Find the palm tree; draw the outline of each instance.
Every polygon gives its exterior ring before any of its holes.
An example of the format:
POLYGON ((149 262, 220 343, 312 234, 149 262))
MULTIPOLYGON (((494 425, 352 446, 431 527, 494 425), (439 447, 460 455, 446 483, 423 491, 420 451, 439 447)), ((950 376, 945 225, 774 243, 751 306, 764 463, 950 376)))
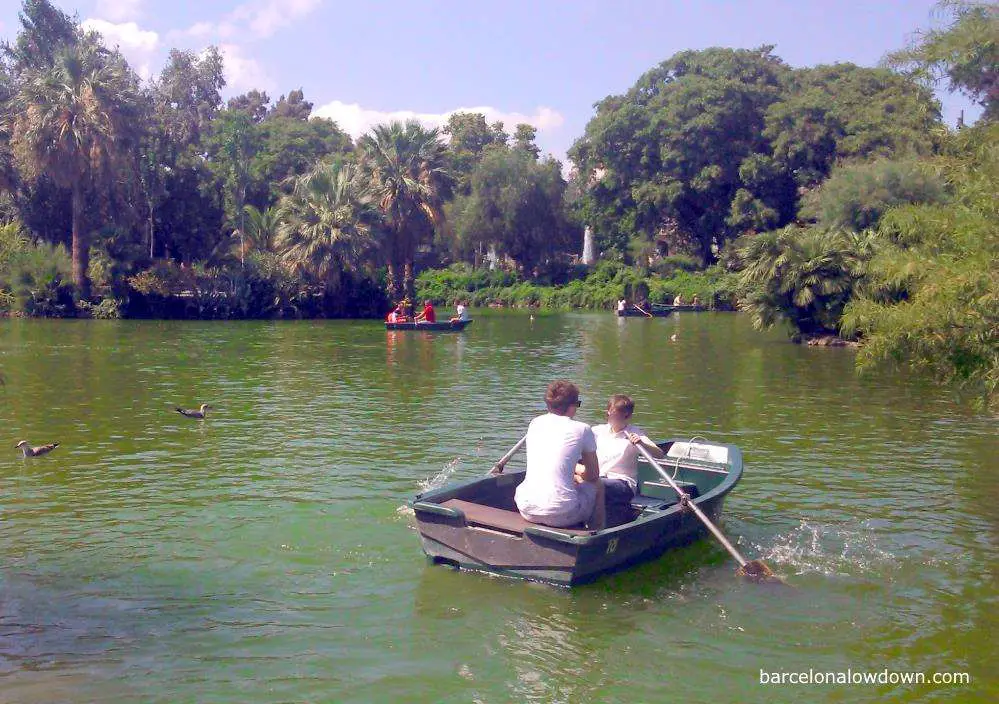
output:
POLYGON ((387 245, 389 290, 394 299, 401 292, 411 297, 413 290, 413 264, 417 246, 430 238, 435 229, 446 226, 443 205, 453 186, 453 178, 446 168, 446 149, 437 129, 428 130, 412 119, 406 123, 394 122, 373 128, 372 133, 359 139, 363 167, 371 183, 379 207, 384 217, 388 238, 387 245), (402 269, 401 282, 399 278, 400 265, 402 269))
POLYGON ((108 185, 132 164, 132 147, 141 125, 138 79, 121 56, 104 48, 94 35, 82 35, 76 43, 58 50, 51 68, 28 69, 14 100, 12 141, 22 167, 31 175, 46 174, 58 185, 70 189, 72 196, 72 263, 74 283, 84 298, 89 296, 87 273, 89 257, 89 237, 84 223, 85 195, 89 190, 108 185))
POLYGON ((858 233, 814 227, 806 228, 788 227, 754 236, 739 248, 738 256, 745 265, 738 278, 741 307, 751 313, 754 325, 759 329, 769 328, 779 322, 788 322, 799 335, 835 334, 839 329, 845 304, 850 299, 856 282, 861 278, 874 246, 870 233, 858 233))
POLYGON ((379 215, 366 183, 360 179, 357 167, 353 165, 319 164, 310 172, 296 178, 291 192, 280 201, 275 247, 285 263, 293 269, 321 281, 329 289, 344 269, 352 268, 352 262, 358 260, 364 251, 376 243, 379 215))
POLYGON ((245 246, 260 251, 274 251, 275 243, 280 222, 280 215, 279 208, 272 207, 261 210, 252 205, 247 205, 243 207, 244 217, 244 228, 245 246))

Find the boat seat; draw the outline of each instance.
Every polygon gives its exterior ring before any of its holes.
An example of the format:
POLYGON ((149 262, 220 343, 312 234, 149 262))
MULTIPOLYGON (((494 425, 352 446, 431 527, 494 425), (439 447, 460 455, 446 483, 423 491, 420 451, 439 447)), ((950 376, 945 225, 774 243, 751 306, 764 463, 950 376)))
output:
MULTIPOLYGON (((463 513, 467 524, 518 534, 522 534, 526 527, 542 525, 527 521, 517 512, 458 499, 451 499, 441 503, 442 506, 459 510, 463 513)), ((555 530, 571 533, 590 534, 581 524, 578 528, 556 528, 555 530)))

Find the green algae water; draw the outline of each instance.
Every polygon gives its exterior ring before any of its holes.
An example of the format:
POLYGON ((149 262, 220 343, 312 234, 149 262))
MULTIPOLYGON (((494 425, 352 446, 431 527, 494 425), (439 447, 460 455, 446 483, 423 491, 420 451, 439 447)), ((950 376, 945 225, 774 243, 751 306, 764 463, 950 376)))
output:
POLYGON ((970 414, 938 389, 889 373, 856 376, 853 350, 805 348, 754 330, 737 314, 683 314, 664 319, 619 319, 609 314, 536 315, 480 312, 464 334, 387 333, 378 322, 296 322, 0 321, 0 529, 0 703, 57 702, 988 702, 999 698, 999 442, 995 417, 970 414), (573 591, 432 567, 424 559, 405 502, 425 487, 484 473, 522 434, 529 419, 541 411, 545 384, 562 376, 581 386, 581 420, 600 423, 607 395, 625 391, 637 400, 636 422, 657 438, 703 436, 741 446, 746 460, 745 476, 726 501, 722 528, 750 558, 762 557, 796 588, 778 592, 739 582, 726 552, 708 540, 573 591), (25 460, 12 446, 19 440, 62 443, 51 455, 25 460), (881 674, 884 683, 819 683, 814 675, 881 674), (205 422, 183 419, 173 408, 213 404, 205 422), (773 676, 812 672, 810 684, 774 683, 773 676), (930 678, 964 673, 971 683, 932 684, 930 678), (925 684, 889 682, 911 672, 926 677, 925 684))

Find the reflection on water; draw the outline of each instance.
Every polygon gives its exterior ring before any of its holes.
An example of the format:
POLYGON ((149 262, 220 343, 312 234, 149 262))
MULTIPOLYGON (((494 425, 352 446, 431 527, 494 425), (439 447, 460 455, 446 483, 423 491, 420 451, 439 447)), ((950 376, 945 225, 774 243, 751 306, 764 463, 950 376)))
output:
MULTIPOLYGON (((994 670, 999 592, 999 484, 995 420, 973 416, 936 390, 898 375, 855 376, 851 350, 798 347, 752 330, 744 317, 732 314, 679 315, 651 320, 600 314, 523 315, 483 311, 464 334, 386 332, 379 322, 219 323, 63 321, 0 321, 0 427, 8 441, 62 442, 48 457, 25 462, 11 449, 0 462, 0 702, 539 701, 782 701, 782 694, 757 685, 758 669, 969 670, 973 688, 878 691, 888 701, 991 701, 999 686, 994 670), (573 592, 427 566, 404 504, 418 491, 485 473, 522 435, 530 418, 542 411, 544 384, 561 376, 579 383, 584 401, 580 419, 600 423, 605 398, 623 390, 637 401, 636 421, 657 438, 704 436, 742 446, 747 464, 743 480, 726 501, 721 527, 752 557, 760 556, 790 578, 797 589, 777 594, 739 581, 726 551, 706 540, 573 592), (217 408, 204 424, 181 418, 172 408, 205 402, 217 408)), ((830 688, 788 694, 809 701, 868 701, 870 691, 830 688)))

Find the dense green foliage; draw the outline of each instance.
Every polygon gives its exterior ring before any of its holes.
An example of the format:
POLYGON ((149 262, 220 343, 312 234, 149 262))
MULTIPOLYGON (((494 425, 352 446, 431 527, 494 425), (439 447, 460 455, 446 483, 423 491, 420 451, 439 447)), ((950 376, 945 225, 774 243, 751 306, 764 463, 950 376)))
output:
POLYGON ((587 275, 556 285, 528 281, 515 272, 482 268, 473 269, 466 264, 457 264, 445 269, 424 271, 417 279, 416 293, 419 300, 429 299, 439 304, 450 304, 464 299, 473 305, 534 306, 564 309, 579 308, 612 309, 620 298, 638 299, 646 296, 652 303, 671 303, 678 294, 689 301, 696 297, 706 305, 719 309, 731 309, 734 299, 734 282, 720 267, 712 267, 702 272, 693 273, 678 267, 668 276, 644 276, 635 268, 611 261, 601 263, 587 275))
POLYGON ((999 200, 999 125, 991 124, 964 131, 954 139, 954 147, 939 161, 953 190, 953 202, 900 206, 888 212, 880 225, 880 246, 870 264, 862 293, 846 307, 845 330, 865 337, 860 363, 866 367, 879 363, 907 363, 943 381, 961 385, 989 403, 999 402, 999 200))
POLYGON ((951 90, 964 93, 980 104, 984 111, 983 119, 993 121, 999 118, 999 7, 994 2, 967 0, 944 0, 940 6, 953 12, 950 26, 918 34, 910 46, 888 56, 886 63, 930 84, 945 78, 951 90))
POLYGON ((932 164, 925 161, 909 160, 880 160, 845 165, 834 170, 828 179, 804 197, 799 215, 804 219, 818 221, 829 227, 860 231, 876 225, 886 210, 894 206, 910 203, 936 203, 946 201, 945 181, 932 164))
POLYGON ((714 49, 681 52, 642 76, 625 95, 608 97, 597 104, 597 113, 570 152, 586 185, 579 204, 585 221, 592 223, 602 248, 627 252, 629 240, 637 233, 672 250, 695 252, 704 262, 712 262, 725 243, 748 231, 762 231, 788 224, 796 215, 799 188, 811 186, 823 179, 837 160, 844 158, 928 153, 933 148, 932 128, 938 124, 938 108, 929 91, 884 69, 868 69, 846 64, 794 71, 772 53, 772 46, 751 50, 714 49))

